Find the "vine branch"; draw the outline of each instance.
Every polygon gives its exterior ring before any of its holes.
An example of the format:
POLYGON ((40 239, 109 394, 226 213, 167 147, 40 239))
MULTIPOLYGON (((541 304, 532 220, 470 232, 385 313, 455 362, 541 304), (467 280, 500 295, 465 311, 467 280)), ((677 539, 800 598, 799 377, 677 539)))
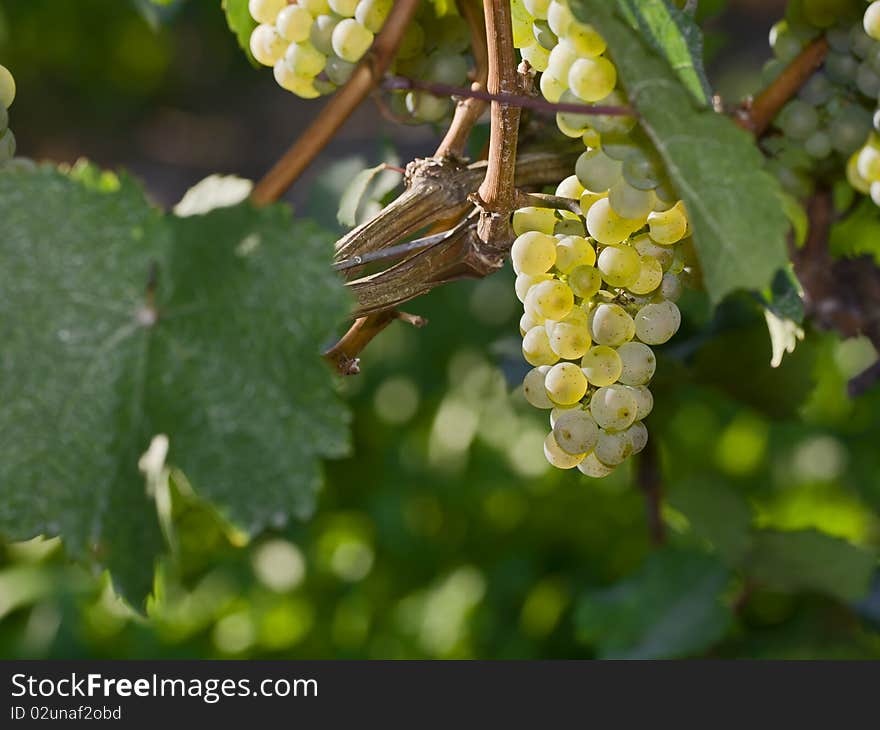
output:
POLYGON ((645 497, 648 526, 652 544, 660 547, 666 540, 665 526, 662 519, 662 482, 656 443, 650 439, 640 455, 637 468, 637 482, 645 497))
POLYGON ((267 205, 279 199, 332 139, 351 114, 379 83, 392 60, 405 32, 417 9, 419 0, 395 0, 394 6, 368 54, 360 61, 349 79, 330 99, 313 122, 307 127, 283 156, 255 186, 251 196, 252 203, 259 206, 267 205))
POLYGON ((342 375, 353 375, 360 372, 359 359, 358 355, 369 343, 392 322, 396 320, 401 320, 419 328, 427 325, 427 320, 419 316, 401 312, 395 309, 392 309, 356 319, 345 335, 332 347, 324 353, 324 357, 333 364, 342 375))

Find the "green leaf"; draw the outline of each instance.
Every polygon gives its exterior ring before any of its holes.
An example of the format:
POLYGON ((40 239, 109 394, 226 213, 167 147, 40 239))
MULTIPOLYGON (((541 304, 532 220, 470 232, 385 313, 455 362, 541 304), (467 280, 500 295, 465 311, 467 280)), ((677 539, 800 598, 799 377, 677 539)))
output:
POLYGON ((709 106, 712 93, 702 62, 703 54, 702 32, 692 17, 663 0, 618 0, 621 12, 633 28, 638 30, 642 36, 666 61, 698 103, 702 106, 709 106))
POLYGON ((250 50, 250 37, 257 24, 250 14, 248 7, 248 0, 222 0, 222 7, 225 13, 229 29, 235 34, 240 46, 244 51, 254 67, 259 67, 250 50))
POLYGON ((871 200, 866 198, 861 201, 852 213, 842 220, 832 226, 830 237, 830 251, 836 258, 853 257, 864 255, 872 255, 880 266, 880 209, 871 200))
POLYGON ((686 517, 694 534, 712 544, 727 564, 737 564, 749 547, 752 518, 752 511, 745 499, 737 492, 718 479, 678 479, 672 484, 668 497, 669 504, 686 517))
POLYGON ((781 194, 782 208, 791 226, 794 236, 795 245, 800 248, 805 243, 809 227, 809 223, 807 214, 804 208, 798 200, 788 193, 782 192, 781 194))
POLYGON ((606 40, 623 84, 640 115, 641 124, 661 155, 673 185, 686 204, 707 290, 713 302, 717 303, 728 293, 739 288, 759 290, 770 284, 773 274, 787 262, 785 239, 789 224, 780 206, 780 186, 763 168, 763 157, 751 137, 722 115, 709 110, 695 107, 692 97, 677 76, 604 0, 572 0, 572 9, 576 16, 596 27, 606 40))
POLYGON ((183 470, 199 495, 212 501, 224 516, 248 534, 312 512, 321 474, 319 459, 346 453, 348 413, 337 398, 333 379, 319 352, 349 306, 343 285, 329 268, 332 239, 308 222, 291 223, 286 207, 257 210, 246 203, 184 218, 163 215, 149 205, 139 187, 122 177, 116 190, 103 191, 45 168, 34 173, 0 176, 0 211, 4 232, 0 276, 0 331, 4 344, 0 372, 0 531, 15 540, 39 534, 62 535, 72 556, 94 558, 110 567, 128 597, 142 596, 149 589, 153 563, 163 544, 154 506, 137 463, 155 435, 166 434, 171 444, 167 463, 183 470))
POLYGON ((750 577, 759 585, 783 591, 809 590, 827 594, 845 601, 857 600, 867 593, 873 571, 877 565, 877 557, 845 541, 815 530, 781 532, 766 530, 755 534, 752 548, 746 558, 745 568, 750 577))
POLYGON ((345 190, 340 201, 337 218, 340 225, 351 227, 355 226, 357 222, 357 212, 372 180, 385 169, 385 164, 381 163, 376 166, 362 170, 353 178, 345 190))
POLYGON ((575 618, 579 636, 582 641, 596 645, 599 659, 645 659, 674 658, 696 654, 710 647, 724 636, 731 619, 730 609, 719 599, 728 582, 728 571, 712 556, 668 548, 651 554, 638 573, 611 588, 587 594, 579 603, 575 618))

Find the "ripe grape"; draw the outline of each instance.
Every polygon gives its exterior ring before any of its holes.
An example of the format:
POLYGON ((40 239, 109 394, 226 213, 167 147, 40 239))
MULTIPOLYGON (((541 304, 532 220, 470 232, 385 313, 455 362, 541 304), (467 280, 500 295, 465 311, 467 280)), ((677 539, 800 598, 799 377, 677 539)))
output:
POLYGON ((578 470, 587 476, 594 478, 602 478, 612 473, 614 468, 602 463, 596 456, 595 453, 589 453, 584 458, 577 466, 578 470))
POLYGON ((556 259, 555 266, 558 271, 567 274, 577 267, 584 266, 592 267, 596 260, 596 252, 586 239, 580 236, 566 236, 559 241, 556 247, 556 259))
POLYGON ((553 365, 558 362, 559 358, 550 347, 549 338, 544 327, 539 325, 527 331, 523 339, 522 349, 525 360, 530 364, 534 366, 549 365, 553 365))
POLYGON ((600 243, 608 246, 621 243, 640 226, 640 220, 622 218, 612 209, 608 198, 602 198, 594 203, 590 208, 586 216, 587 229, 591 236, 600 243))
POLYGON ((875 40, 880 40, 880 4, 877 2, 872 2, 865 11, 863 18, 863 27, 868 36, 875 40))
POLYGON ((633 338, 636 332, 635 324, 632 317, 618 304, 601 304, 592 312, 591 321, 591 334, 593 341, 600 345, 617 346, 633 338))
POLYGON ((552 366, 545 379, 545 387, 550 398, 555 404, 570 405, 578 402, 585 394, 588 386, 588 382, 586 377, 578 366, 570 362, 562 362, 552 366))
POLYGON ((568 453, 561 448, 556 441, 552 432, 546 436, 544 443, 544 452, 546 460, 553 466, 562 469, 570 469, 576 467, 584 458, 586 454, 580 454, 574 455, 568 453))
POLYGON ((287 42, 282 38, 273 25, 264 24, 256 27, 250 36, 250 49, 255 59, 261 64, 267 66, 274 66, 278 60, 282 58, 287 48, 287 42))
POLYGON ((599 271, 591 266, 578 266, 569 273, 568 282, 570 288, 576 296, 586 300, 591 299, 600 289, 602 285, 602 279, 599 271))
POLYGON ((658 345, 667 342, 677 331, 680 325, 681 317, 678 307, 672 301, 664 301, 648 304, 641 308, 635 318, 635 333, 639 340, 648 345, 658 345))
POLYGON ((544 384, 547 372, 551 369, 549 365, 543 365, 535 368, 529 371, 523 379, 523 392, 526 399, 533 407, 540 409, 552 409, 554 405, 547 394, 544 384))
POLYGON ((274 75, 277 83, 283 88, 303 98, 317 98, 321 93, 315 88, 313 77, 305 77, 296 74, 283 58, 274 65, 274 75))
POLYGON ((594 346, 583 357, 581 361, 581 367, 589 382, 593 385, 601 387, 610 385, 617 381, 622 371, 622 361, 617 351, 607 346, 594 346))
POLYGON ((623 432, 629 441, 632 448, 632 453, 638 453, 642 451, 647 444, 648 440, 648 431, 642 422, 637 420, 625 431, 623 432))
POLYGON ((597 264, 604 281, 613 287, 626 288, 633 284, 638 278, 641 266, 639 254, 630 246, 608 246, 603 248, 598 257, 597 264))
POLYGON ((554 439, 559 447, 564 451, 573 455, 589 453, 595 447, 599 432, 598 426, 588 412, 579 408, 574 408, 565 411, 555 418, 552 426, 554 439))
POLYGON ((651 256, 641 255, 639 258, 640 266, 638 276, 634 283, 630 284, 628 288, 633 293, 639 295, 644 295, 654 291, 661 285, 663 277, 663 270, 660 262, 651 256))
POLYGON ((537 312, 546 319, 559 320, 564 319, 571 311, 574 305, 574 296, 567 284, 556 279, 536 283, 528 293, 531 302, 537 312))
POLYGON ((645 219, 652 211, 656 197, 651 190, 642 190, 630 185, 625 179, 621 179, 609 189, 608 198, 611 207, 620 217, 632 219, 645 219))
POLYGON ((360 0, 357 5, 354 12, 354 19, 373 33, 378 33, 381 29, 393 5, 393 0, 360 0))
POLYGON ((535 284, 552 279, 551 274, 546 274, 530 275, 521 273, 517 275, 515 283, 515 291, 519 301, 524 302, 529 289, 535 284))
POLYGON ((590 401, 590 412, 597 424, 604 429, 619 431, 623 430, 632 424, 638 411, 638 405, 634 395, 623 386, 616 385, 599 388, 593 395, 590 401))
POLYGON ((251 17, 259 23, 263 23, 267 24, 274 23, 277 16, 287 5, 287 0, 249 0, 248 7, 251 17))
POLYGON ((575 171, 578 179, 585 189, 593 191, 602 191, 610 189, 620 178, 622 174, 622 163, 609 157, 599 148, 594 148, 581 154, 576 163, 575 171))
POLYGON ((521 235, 527 232, 538 232, 548 234, 553 234, 557 219, 555 211, 547 208, 527 207, 518 209, 514 212, 512 220, 512 225, 514 232, 517 236, 521 235))
POLYGON ((602 428, 599 432, 596 444, 594 450, 594 454, 600 462, 608 466, 616 466, 621 464, 629 456, 633 453, 633 449, 632 444, 626 432, 609 431, 602 428))
POLYGON ((515 272, 533 275, 545 273, 554 265, 556 258, 556 239, 551 235, 530 230, 519 235, 515 240, 511 249, 511 259, 515 272))
POLYGON ((288 5, 278 14, 276 22, 276 28, 281 37, 291 43, 306 41, 310 36, 313 19, 311 15, 306 9, 299 5, 288 5))
POLYGON ((11 107, 16 95, 16 86, 15 81, 10 71, 0 63, 0 105, 6 109, 11 107))
POLYGON ((621 364, 621 370, 618 377, 621 383, 634 386, 647 384, 654 375, 656 364, 656 359, 651 348, 641 342, 627 342, 618 347, 616 353, 619 357, 621 364))
POLYGON ((634 398, 637 404, 637 410, 636 419, 640 421, 647 417, 653 409, 653 396, 649 389, 645 386, 636 386, 634 387, 628 387, 628 391, 634 398))
POLYGON ((331 41, 334 53, 342 59, 353 63, 359 60, 372 44, 373 34, 365 27, 352 18, 345 18, 335 27, 332 34, 331 41))
POLYGON ((648 216, 649 234, 652 240, 661 245, 670 245, 677 242, 683 238, 687 230, 687 219, 684 209, 683 203, 680 201, 669 209, 661 212, 655 211, 648 216))
POLYGON ((569 88, 581 99, 588 102, 596 102, 607 96, 614 88, 617 78, 617 72, 615 66, 606 58, 600 56, 593 58, 578 58, 570 67, 568 77, 569 88))
POLYGON ((567 317, 563 322, 553 322, 549 329, 548 333, 551 349, 563 359, 576 359, 582 357, 590 346, 591 342, 588 325, 569 321, 567 317))

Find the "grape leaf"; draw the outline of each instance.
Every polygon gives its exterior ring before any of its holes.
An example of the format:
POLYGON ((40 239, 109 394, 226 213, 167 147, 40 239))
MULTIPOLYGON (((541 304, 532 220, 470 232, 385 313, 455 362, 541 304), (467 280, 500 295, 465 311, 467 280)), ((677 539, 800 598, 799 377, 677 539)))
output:
POLYGON ((361 170, 351 181, 345 190, 340 201, 337 216, 339 224, 348 227, 354 227, 357 222, 357 213, 372 180, 385 169, 385 163, 380 163, 379 165, 361 170))
POLYGON ((707 290, 713 302, 717 303, 728 293, 739 288, 760 290, 771 283, 774 273, 787 262, 785 240, 788 224, 780 203, 781 191, 777 182, 763 168, 763 158, 750 136, 735 126, 732 121, 708 109, 699 109, 677 76, 604 0, 572 0, 572 9, 576 16, 596 27, 605 39, 631 101, 640 114, 640 122, 662 158, 673 185, 686 204, 707 290))
POLYGON ((691 655, 706 649, 723 637, 731 621, 731 610, 719 599, 728 582, 728 571, 714 558, 704 554, 666 548, 651 554, 638 573, 610 588, 590 593, 583 597, 577 607, 575 619, 580 640, 596 645, 599 659, 647 659, 674 658, 691 655))
POLYGON ((703 51, 702 32, 692 17, 664 0, 618 0, 622 15, 651 45, 665 59, 687 89, 701 106, 709 106, 712 93, 707 76, 702 63, 703 51))
POLYGON ((880 209, 869 199, 863 199, 857 206, 853 212, 832 226, 829 244, 830 251, 836 258, 855 257, 861 255, 872 255, 880 266, 880 209))
POLYGON ((745 569, 759 585, 786 591, 809 590, 820 592, 848 601, 859 599, 866 595, 877 560, 875 556, 845 541, 815 530, 805 530, 785 532, 766 530, 756 533, 751 550, 746 558, 745 569))
POLYGON ((342 284, 328 267, 333 240, 308 222, 291 222, 285 207, 256 210, 246 203, 184 218, 164 215, 150 206, 138 186, 125 177, 101 189, 45 168, 32 173, 0 175, 0 214, 4 235, 0 268, 0 334, 4 343, 0 368, 0 533, 17 540, 38 534, 63 535, 69 553, 107 565, 128 597, 141 597, 149 589, 153 563, 162 543, 155 512, 137 462, 156 434, 169 436, 169 464, 182 470, 201 496, 211 500, 225 517, 249 534, 312 512, 320 477, 319 458, 341 456, 347 449, 347 412, 335 394, 333 377, 318 353, 349 304, 342 284))
POLYGON ((248 0, 222 0, 222 7, 225 13, 229 29, 235 34, 240 46, 244 51, 254 67, 259 67, 250 50, 250 37, 257 24, 250 14, 248 7, 248 0))

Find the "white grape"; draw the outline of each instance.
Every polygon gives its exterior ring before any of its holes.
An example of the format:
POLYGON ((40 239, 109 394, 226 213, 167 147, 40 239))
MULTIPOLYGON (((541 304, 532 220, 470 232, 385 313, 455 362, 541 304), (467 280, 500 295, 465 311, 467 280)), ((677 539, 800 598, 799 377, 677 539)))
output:
POLYGON ((544 327, 539 325, 527 331, 522 343, 522 349, 523 355, 526 361, 533 366, 552 365, 558 362, 559 358, 553 351, 550 345, 548 336, 544 327))
POLYGON ((554 265, 556 258, 556 248, 557 240, 551 235, 534 231, 526 231, 516 238, 511 248, 511 259, 515 272, 536 275, 545 273, 554 265))
POLYGON ((273 25, 264 24, 256 27, 250 37, 250 50, 257 62, 266 66, 274 66, 278 60, 282 58, 287 48, 287 42, 282 38, 273 25))
POLYGON ((865 11, 863 18, 863 27, 868 36, 875 40, 880 40, 880 3, 876 2, 872 2, 865 11))
POLYGON ((617 466, 624 462, 633 452, 633 446, 626 432, 622 432, 608 431, 602 428, 599 432, 596 444, 593 452, 599 461, 608 466, 617 466))
POLYGON ((287 0, 249 0, 248 7, 251 17, 259 23, 269 24, 274 23, 278 15, 287 5, 287 0))
POLYGON ((661 285, 664 276, 662 267, 659 261, 652 257, 643 255, 639 257, 640 265, 638 275, 635 281, 627 287, 631 292, 638 295, 644 295, 654 291, 661 285))
POLYGON ((353 63, 358 61, 368 50, 373 41, 373 33, 352 18, 346 18, 335 27, 332 34, 331 41, 334 53, 342 59, 353 63))
POLYGON ((657 243, 663 245, 671 245, 682 239, 686 234, 688 223, 683 203, 680 201, 666 211, 658 212, 653 212, 648 216, 649 236, 657 243))
POLYGON ((274 65, 274 75, 277 83, 283 88, 303 98, 309 99, 319 97, 320 93, 316 88, 314 84, 314 78, 310 77, 298 76, 283 58, 274 65))
POLYGON ((633 319, 619 304, 601 304, 591 313, 590 328, 593 341, 600 345, 617 346, 633 338, 636 333, 636 329, 633 319))
POLYGON ((360 0, 357 5, 354 15, 356 20, 373 33, 377 33, 381 30, 388 15, 393 6, 393 0, 360 0))
POLYGON ((575 467, 584 459, 585 454, 572 455, 564 451, 557 443, 552 432, 546 436, 544 443, 544 452, 546 460, 554 467, 562 469, 570 469, 575 467))
POLYGON ((293 43, 305 41, 309 38, 314 20, 310 13, 304 7, 297 5, 287 5, 279 14, 276 21, 276 27, 280 35, 286 40, 293 43))
POLYGON ((592 451, 596 444, 599 430, 593 418, 585 411, 579 408, 567 410, 557 417, 552 427, 555 440, 561 449, 570 454, 584 454, 592 451))
POLYGON ((579 200, 584 191, 584 189, 576 175, 571 175, 561 181, 557 187, 555 193, 558 196, 572 199, 579 200))
POLYGON ((9 70, 0 63, 0 106, 7 109, 11 107, 16 95, 16 86, 14 78, 9 70))
POLYGON ((622 218, 612 209, 608 198, 602 198, 592 205, 586 215, 587 229, 591 236, 604 245, 614 245, 622 242, 641 225, 641 221, 622 218))
POLYGON ((622 362, 618 352, 610 347, 601 345, 592 348, 584 355, 581 361, 581 367, 589 382, 593 385, 601 387, 610 385, 617 381, 621 374, 622 368, 622 362))
POLYGON ((354 17, 359 0, 328 0, 328 4, 334 13, 345 18, 352 18, 354 17))
POLYGON ((603 478, 613 472, 615 468, 602 463, 593 452, 586 455, 582 461, 577 465, 577 469, 582 473, 592 478, 603 478))
POLYGON ((607 246, 600 252, 597 262, 597 267, 601 273, 604 280, 612 287, 626 288, 634 284, 638 277, 641 266, 639 254, 632 248, 628 246, 607 246))
POLYGON ((640 421, 647 417, 653 409, 653 396, 649 389, 645 386, 627 386, 628 390, 635 399, 637 404, 637 409, 636 420, 640 421))
POLYGON ((579 266, 592 266, 596 261, 596 254, 594 249, 586 239, 580 236, 566 236, 557 243, 555 268, 566 275, 579 266))
POLYGON ((649 382, 653 376, 656 368, 656 358, 651 348, 641 342, 627 342, 618 347, 616 353, 619 357, 622 366, 619 378, 620 382, 626 385, 642 385, 649 382))
POLYGON ((623 433, 628 439, 631 445, 633 454, 641 452, 647 444, 648 440, 648 430, 642 422, 637 420, 623 433))
POLYGON ((556 279, 540 282, 532 287, 529 294, 537 312, 546 319, 559 320, 564 319, 571 311, 574 305, 574 294, 567 284, 556 279))
POLYGON ((309 77, 313 77, 320 73, 324 68, 326 64, 326 56, 318 51, 311 43, 307 42, 290 44, 285 54, 285 60, 287 64, 298 76, 309 77))
POLYGON ((635 420, 638 410, 638 406, 635 396, 623 386, 617 385, 599 388, 593 395, 590 402, 590 412, 597 424, 604 429, 608 429, 618 431, 626 429, 635 420))
POLYGON ((572 362, 562 362, 552 366, 545 379, 545 387, 550 398, 553 402, 562 405, 570 405, 578 402, 586 393, 588 385, 587 379, 579 367, 572 362))
POLYGON ((531 275, 521 273, 517 275, 515 282, 515 293, 520 302, 525 302, 526 295, 531 287, 538 283, 552 279, 552 275, 546 274, 531 275))
POLYGON ((615 185, 610 188, 608 195, 609 204, 615 212, 623 218, 636 219, 644 219, 651 213, 655 202, 655 196, 652 190, 640 190, 628 184, 626 180, 620 179, 615 185))
POLYGON ((651 303, 641 308, 635 318, 635 333, 639 340, 648 345, 657 345, 665 343, 677 332, 681 322, 680 312, 676 304, 670 301, 665 301, 657 303, 651 303))
POLYGON ((548 396, 544 385, 547 372, 550 370, 550 366, 546 365, 534 368, 527 373, 523 380, 523 393, 527 402, 534 407, 540 409, 552 409, 555 405, 548 396))
POLYGON ((557 220, 556 214, 554 210, 545 208, 529 207, 524 207, 513 212, 512 225, 515 234, 519 236, 527 232, 537 232, 547 234, 553 234, 557 220))

